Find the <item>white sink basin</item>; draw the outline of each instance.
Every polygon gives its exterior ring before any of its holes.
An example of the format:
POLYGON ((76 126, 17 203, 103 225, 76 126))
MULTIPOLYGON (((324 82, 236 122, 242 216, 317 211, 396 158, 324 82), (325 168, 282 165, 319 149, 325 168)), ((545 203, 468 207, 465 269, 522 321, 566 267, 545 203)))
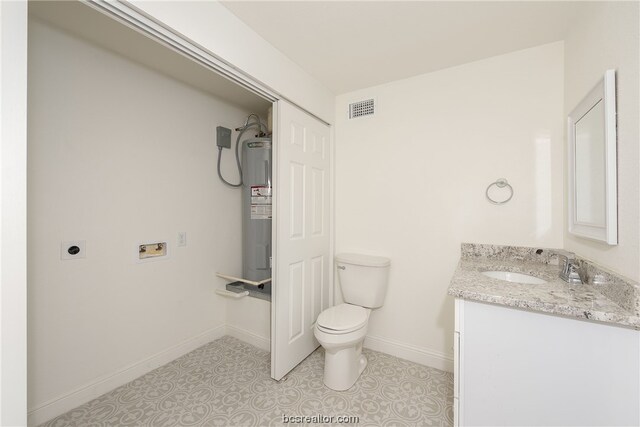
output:
POLYGON ((488 277, 509 282, 527 284, 541 284, 546 283, 546 281, 530 275, 512 272, 502 271, 486 271, 481 273, 488 277))

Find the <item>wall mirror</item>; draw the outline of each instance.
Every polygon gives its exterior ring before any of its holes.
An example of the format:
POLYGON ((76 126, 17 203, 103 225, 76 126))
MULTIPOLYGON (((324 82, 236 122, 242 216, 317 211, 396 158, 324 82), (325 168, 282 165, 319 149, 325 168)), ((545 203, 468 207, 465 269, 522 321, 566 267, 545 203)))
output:
POLYGON ((603 78, 596 86, 576 107, 568 116, 568 137, 569 187, 568 198, 569 232, 575 235, 616 245, 618 241, 617 232, 617 176, 615 88, 615 70, 607 70, 603 78))

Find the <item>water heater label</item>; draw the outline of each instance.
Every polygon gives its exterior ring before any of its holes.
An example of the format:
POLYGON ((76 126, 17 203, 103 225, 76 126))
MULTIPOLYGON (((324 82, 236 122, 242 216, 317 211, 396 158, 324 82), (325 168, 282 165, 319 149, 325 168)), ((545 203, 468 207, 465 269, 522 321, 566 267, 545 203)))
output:
POLYGON ((272 219, 272 201, 271 186, 251 186, 251 219, 272 219))

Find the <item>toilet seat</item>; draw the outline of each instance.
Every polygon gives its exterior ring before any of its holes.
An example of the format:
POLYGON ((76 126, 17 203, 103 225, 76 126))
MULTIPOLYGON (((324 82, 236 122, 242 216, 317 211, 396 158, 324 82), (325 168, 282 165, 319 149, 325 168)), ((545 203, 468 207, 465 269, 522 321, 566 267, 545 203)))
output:
POLYGON ((325 333, 334 334, 344 334, 355 331, 367 325, 369 310, 362 307, 344 303, 325 310, 319 315, 316 324, 317 328, 325 333))

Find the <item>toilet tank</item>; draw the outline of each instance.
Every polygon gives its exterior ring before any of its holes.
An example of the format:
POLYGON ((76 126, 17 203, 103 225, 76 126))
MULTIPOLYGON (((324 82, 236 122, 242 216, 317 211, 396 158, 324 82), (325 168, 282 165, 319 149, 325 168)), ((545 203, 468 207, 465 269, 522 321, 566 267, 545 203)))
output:
POLYGON ((349 253, 340 254, 335 257, 338 274, 338 279, 340 283, 344 300, 347 303, 369 308, 377 308, 383 305, 387 290, 390 259, 382 257, 349 253))

